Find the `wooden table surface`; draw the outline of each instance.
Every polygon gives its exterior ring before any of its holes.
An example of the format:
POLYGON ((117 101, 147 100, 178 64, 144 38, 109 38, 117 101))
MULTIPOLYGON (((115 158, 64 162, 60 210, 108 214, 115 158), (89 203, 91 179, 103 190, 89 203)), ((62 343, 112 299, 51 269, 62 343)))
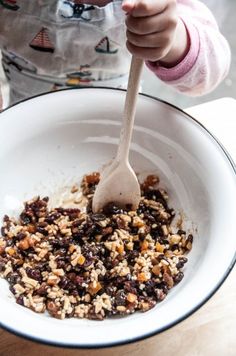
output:
MULTIPOLYGON (((36 343, 18 337, 0 329, 0 356, 39 356, 43 355, 52 356, 65 356, 69 355, 88 356, 142 356, 140 355, 150 356, 236 356, 236 268, 235 266, 228 278, 212 298, 201 308, 190 317, 176 326, 159 335, 140 342, 110 349, 90 350, 79 350, 73 349, 57 348, 36 343)), ((221 141, 236 163, 236 141, 235 137, 236 127, 236 100, 229 98, 224 98, 219 100, 192 108, 186 110, 200 121, 221 141)))

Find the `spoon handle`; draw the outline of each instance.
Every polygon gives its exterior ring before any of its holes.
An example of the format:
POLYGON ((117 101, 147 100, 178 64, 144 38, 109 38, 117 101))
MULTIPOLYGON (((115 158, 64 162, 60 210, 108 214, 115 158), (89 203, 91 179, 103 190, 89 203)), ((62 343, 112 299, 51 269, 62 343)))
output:
POLYGON ((117 155, 117 162, 123 161, 128 162, 129 151, 135 114, 136 108, 136 103, 138 95, 140 80, 141 75, 143 66, 143 60, 139 58, 132 56, 131 64, 130 69, 126 96, 124 109, 123 114, 122 129, 121 127, 120 140, 117 155))

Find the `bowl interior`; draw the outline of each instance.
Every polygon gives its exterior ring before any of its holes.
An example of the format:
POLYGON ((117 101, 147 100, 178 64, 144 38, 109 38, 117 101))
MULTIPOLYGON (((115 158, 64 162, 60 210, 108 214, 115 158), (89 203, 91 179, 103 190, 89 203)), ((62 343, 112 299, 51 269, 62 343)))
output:
MULTIPOLYGON (((153 334, 167 328, 190 314, 211 296, 226 276, 232 266, 235 248, 235 229, 236 195, 235 172, 228 156, 212 136, 198 123, 182 112, 167 104, 143 95, 139 97, 130 155, 130 161, 135 170, 141 177, 151 173, 157 173, 160 178, 160 185, 168 191, 170 205, 184 216, 185 228, 194 232, 194 241, 185 270, 185 276, 182 282, 171 291, 166 299, 149 312, 142 314, 138 313, 124 318, 110 319, 100 322, 76 319, 56 320, 44 314, 37 314, 16 304, 4 280, 0 279, 0 324, 23 335, 50 343, 71 346, 84 346, 95 347, 127 342, 153 334)), ((100 169, 115 156, 119 137, 120 125, 125 96, 125 92, 118 90, 94 88, 90 89, 62 91, 41 96, 21 103, 7 110, 0 115, 0 220, 4 214, 16 215, 22 207, 22 202, 38 194, 52 196, 63 186, 69 186, 79 181, 84 174, 100 169)))

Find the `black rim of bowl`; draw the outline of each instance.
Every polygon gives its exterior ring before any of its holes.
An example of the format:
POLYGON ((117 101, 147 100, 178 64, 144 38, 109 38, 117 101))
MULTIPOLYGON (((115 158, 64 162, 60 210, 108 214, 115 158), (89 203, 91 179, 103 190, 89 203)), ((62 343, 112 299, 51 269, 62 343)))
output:
MULTIPOLYGON (((86 344, 74 343, 66 343, 54 341, 49 341, 39 337, 32 336, 11 328, 3 324, 0 320, 0 327, 8 331, 17 336, 22 337, 26 339, 51 346, 66 348, 89 349, 96 349, 109 348, 118 346, 131 344, 138 341, 144 340, 159 334, 167 330, 183 321, 192 315, 204 305, 218 290, 224 282, 230 273, 234 266, 236 262, 236 252, 233 258, 225 272, 223 276, 215 286, 202 301, 193 308, 188 312, 175 320, 164 327, 156 329, 151 332, 133 338, 115 342, 110 342, 102 344, 92 344, 94 345, 86 344)), ((236 167, 232 159, 227 151, 224 147, 219 141, 203 124, 198 121, 193 117, 180 108, 166 101, 150 95, 141 93, 139 95, 162 103, 178 111, 187 117, 205 130, 212 138, 218 145, 228 160, 236 177, 236 167)), ((62 91, 75 90, 84 90, 89 89, 100 90, 109 90, 125 92, 127 90, 118 88, 95 86, 90 87, 72 88, 66 88, 53 92, 47 92, 30 97, 8 107, 0 112, 0 114, 12 108, 12 107, 20 105, 25 102, 38 97, 57 93, 62 91)))

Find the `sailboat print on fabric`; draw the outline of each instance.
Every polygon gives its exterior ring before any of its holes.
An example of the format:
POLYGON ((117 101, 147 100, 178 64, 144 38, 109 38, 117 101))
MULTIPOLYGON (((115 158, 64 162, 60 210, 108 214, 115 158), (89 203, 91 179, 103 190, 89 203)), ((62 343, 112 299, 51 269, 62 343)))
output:
POLYGON ((17 2, 16 0, 0 0, 0 5, 1 5, 7 9, 11 10, 16 11, 19 9, 19 5, 18 7, 17 2))
POLYGON ((113 42, 106 36, 107 37, 103 37, 95 47, 95 51, 99 53, 110 54, 114 54, 118 52, 118 47, 117 49, 114 42, 113 42))
POLYGON ((53 53, 55 49, 52 43, 51 42, 49 37, 47 28, 43 27, 37 34, 30 43, 29 46, 34 49, 40 51, 53 53))

